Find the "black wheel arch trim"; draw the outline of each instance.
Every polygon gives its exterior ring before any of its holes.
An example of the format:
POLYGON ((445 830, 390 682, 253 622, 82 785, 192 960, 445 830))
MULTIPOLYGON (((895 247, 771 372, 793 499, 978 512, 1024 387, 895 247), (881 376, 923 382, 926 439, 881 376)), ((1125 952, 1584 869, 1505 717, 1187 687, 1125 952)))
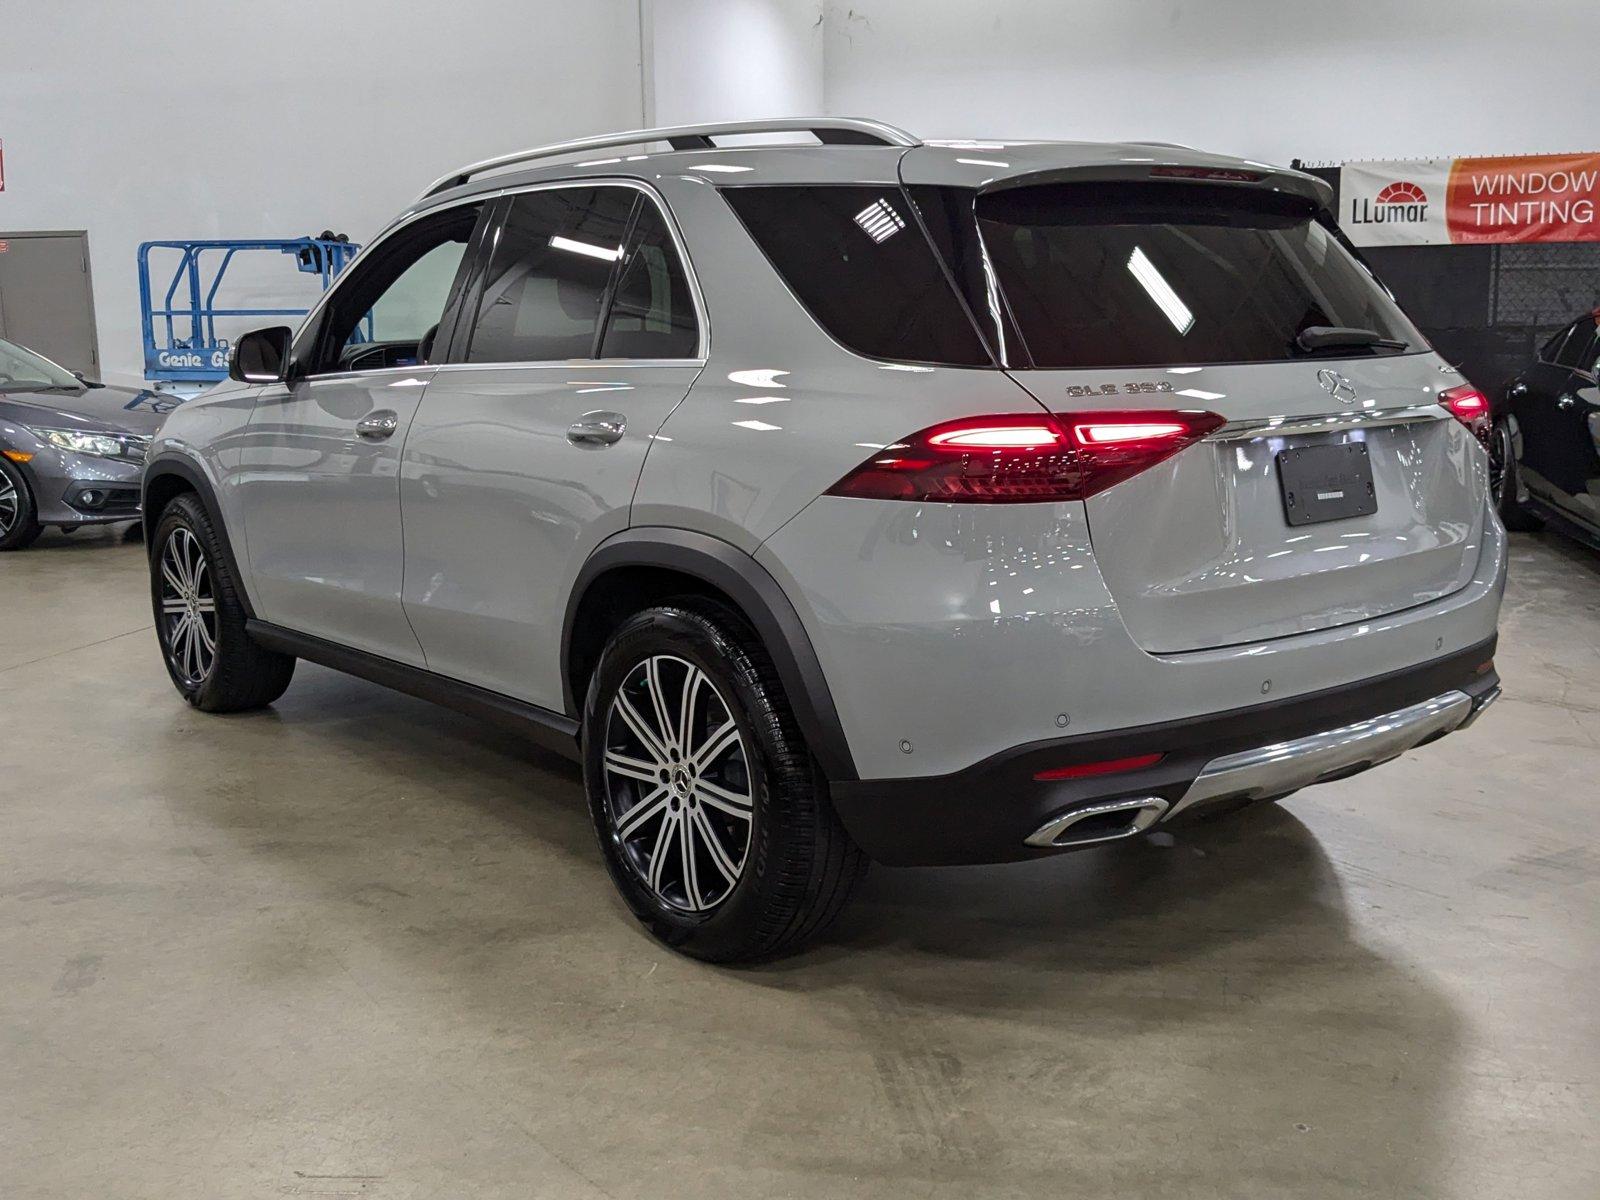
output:
POLYGON ((153 512, 149 503, 149 493, 152 482, 163 477, 177 477, 185 481, 194 492, 207 513, 232 576, 236 582, 238 595, 249 619, 254 619, 256 615, 249 593, 248 584, 234 553, 230 535, 210 480, 201 467, 188 457, 169 450, 147 461, 141 481, 141 516, 147 553, 153 558, 157 550, 154 535, 160 515, 153 512))
POLYGON ((817 654, 793 604, 776 579, 749 554, 728 542, 704 533, 667 527, 638 527, 618 533, 595 549, 581 570, 569 596, 563 625, 561 665, 566 712, 580 713, 582 700, 572 692, 570 659, 575 619, 592 584, 608 571, 628 567, 659 567, 693 577, 730 596, 751 622, 771 657, 802 732, 829 781, 855 781, 859 775, 817 654))

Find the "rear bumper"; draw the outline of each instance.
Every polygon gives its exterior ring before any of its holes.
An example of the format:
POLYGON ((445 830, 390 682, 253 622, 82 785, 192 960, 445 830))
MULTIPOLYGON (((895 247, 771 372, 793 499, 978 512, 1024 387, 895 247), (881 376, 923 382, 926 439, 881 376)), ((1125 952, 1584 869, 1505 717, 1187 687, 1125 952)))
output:
POLYGON ((1500 694, 1491 640, 1415 667, 1287 700, 1161 724, 1034 743, 992 756, 964 770, 943 776, 833 783, 834 806, 855 840, 874 858, 889 865, 932 865, 1015 861, 1131 836, 1213 805, 1280 796, 1317 782, 1347 777, 1468 724, 1500 694), (1046 782, 1034 778, 1040 771, 1160 753, 1154 766, 1110 775, 1046 782), (1086 809, 1099 810, 1077 822, 1086 809))

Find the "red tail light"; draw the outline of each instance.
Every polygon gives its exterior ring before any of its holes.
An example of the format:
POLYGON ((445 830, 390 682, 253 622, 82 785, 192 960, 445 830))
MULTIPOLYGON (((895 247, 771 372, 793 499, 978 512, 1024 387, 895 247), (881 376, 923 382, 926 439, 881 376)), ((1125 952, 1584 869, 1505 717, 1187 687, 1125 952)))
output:
POLYGON ((1167 459, 1224 424, 1224 418, 1210 412, 1118 410, 1060 414, 1020 414, 962 419, 930 427, 878 452, 832 487, 828 494, 851 497, 935 502, 1008 503, 1083 500, 1167 459))
POLYGON ((1461 385, 1441 391, 1438 402, 1487 445, 1491 426, 1489 402, 1482 392, 1468 385, 1461 385))

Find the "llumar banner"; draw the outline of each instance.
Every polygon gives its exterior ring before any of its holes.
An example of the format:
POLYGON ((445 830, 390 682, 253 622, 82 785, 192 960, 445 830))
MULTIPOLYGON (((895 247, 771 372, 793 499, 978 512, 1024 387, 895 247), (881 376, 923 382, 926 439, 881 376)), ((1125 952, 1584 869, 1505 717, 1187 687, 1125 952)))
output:
POLYGON ((1341 167, 1339 224, 1354 244, 1368 246, 1600 241, 1600 153, 1507 157, 1350 162, 1341 167))

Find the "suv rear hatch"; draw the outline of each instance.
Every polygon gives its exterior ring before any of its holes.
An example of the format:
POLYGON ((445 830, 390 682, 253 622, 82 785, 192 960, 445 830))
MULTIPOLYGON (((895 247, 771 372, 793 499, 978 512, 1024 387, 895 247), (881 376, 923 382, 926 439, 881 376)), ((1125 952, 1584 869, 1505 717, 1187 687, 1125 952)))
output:
POLYGON ((1053 412, 1067 415, 1106 410, 1208 410, 1229 422, 1205 440, 1086 501, 1096 559, 1132 637, 1149 652, 1170 653, 1229 646, 1363 621, 1441 598, 1465 586, 1475 568, 1485 509, 1485 459, 1470 432, 1439 404, 1439 394, 1462 380, 1444 366, 1334 229, 1314 192, 1250 185, 1231 167, 1214 182, 1151 177, 1077 182, 1069 176, 978 190, 912 187, 931 229, 1014 378, 1053 412), (979 234, 976 245, 961 246, 951 209, 965 207, 979 234))

